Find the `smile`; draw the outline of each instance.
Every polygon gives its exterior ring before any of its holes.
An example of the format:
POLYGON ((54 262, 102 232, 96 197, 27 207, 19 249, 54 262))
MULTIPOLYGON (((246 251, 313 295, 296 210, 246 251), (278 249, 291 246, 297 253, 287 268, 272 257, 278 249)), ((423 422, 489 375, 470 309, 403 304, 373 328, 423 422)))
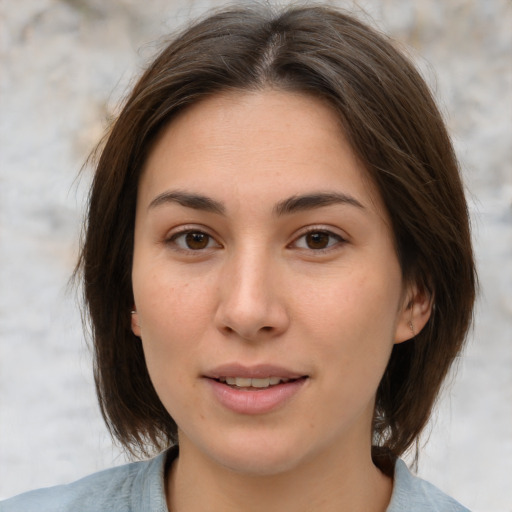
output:
POLYGON ((209 377, 204 380, 208 385, 214 399, 221 407, 237 414, 252 415, 267 414, 282 408, 305 389, 305 385, 310 379, 306 376, 292 378, 272 376, 268 377, 243 377, 232 376, 228 377, 209 377))
POLYGON ((239 377, 220 377, 218 381, 226 384, 232 387, 243 389, 248 389, 248 390, 256 388, 259 389, 263 389, 278 385, 279 384, 288 382, 293 379, 281 377, 253 378, 239 377))

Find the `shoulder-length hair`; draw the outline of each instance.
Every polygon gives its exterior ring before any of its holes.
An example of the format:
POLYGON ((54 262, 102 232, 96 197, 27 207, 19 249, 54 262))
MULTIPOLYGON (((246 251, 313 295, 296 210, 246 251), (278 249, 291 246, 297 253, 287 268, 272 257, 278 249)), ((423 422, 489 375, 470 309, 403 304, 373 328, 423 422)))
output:
POLYGON ((397 457, 416 441, 428 420, 443 381, 463 345, 471 321, 476 282, 467 208, 456 158, 444 122, 422 77, 386 37, 343 12, 322 6, 287 8, 277 12, 260 6, 235 8, 214 13, 183 31, 155 58, 137 83, 101 147, 91 191, 81 254, 77 270, 82 275, 95 352, 95 379, 101 411, 113 436, 132 453, 148 454, 177 442, 177 426, 156 394, 149 377, 140 341, 130 330, 130 311, 133 306, 131 274, 137 189, 142 167, 157 135, 181 110, 219 91, 279 89, 312 95, 327 101, 339 118, 346 137, 379 191, 391 219, 397 253, 405 282, 414 282, 434 297, 433 312, 425 328, 410 341, 395 345, 377 393, 373 424, 373 455, 375 461, 397 457))

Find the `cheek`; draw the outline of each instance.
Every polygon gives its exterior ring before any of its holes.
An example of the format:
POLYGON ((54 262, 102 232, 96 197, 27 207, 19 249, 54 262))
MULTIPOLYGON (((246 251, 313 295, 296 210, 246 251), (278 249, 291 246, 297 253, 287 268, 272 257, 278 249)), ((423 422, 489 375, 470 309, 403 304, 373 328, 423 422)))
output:
POLYGON ((359 331, 378 330, 383 329, 387 332, 391 331, 396 321, 398 314, 398 307, 401 295, 400 276, 387 278, 385 272, 375 272, 361 272, 341 273, 322 280, 314 280, 305 283, 300 289, 296 289, 294 294, 297 298, 297 306, 301 311, 300 316, 308 319, 308 323, 317 330, 324 331, 337 330, 341 333, 351 333, 355 334, 359 331))
POLYGON ((134 272, 133 279, 133 284, 135 300, 141 319, 142 329, 156 335, 160 332, 164 333, 169 331, 182 329, 187 330, 192 328, 207 312, 212 295, 212 287, 207 280, 194 278, 186 275, 178 268, 167 268, 167 265, 161 265, 149 272, 138 274, 134 272))
POLYGON ((177 279, 178 272, 173 273, 173 277, 166 277, 165 272, 153 272, 149 275, 139 276, 135 273, 133 280, 135 301, 137 306, 143 347, 149 372, 156 388, 158 388, 158 381, 178 378, 180 374, 195 358, 205 331, 210 308, 211 295, 205 292, 203 287, 195 286, 193 282, 177 279))
POLYGON ((367 379, 379 381, 387 363, 394 343, 398 306, 400 298, 400 279, 396 280, 383 278, 387 273, 366 273, 352 273, 342 278, 325 283, 321 293, 311 295, 303 304, 299 318, 308 331, 308 337, 317 344, 317 350, 313 351, 314 357, 322 357, 322 364, 327 365, 335 361, 338 368, 345 373, 356 373, 361 377, 354 380, 359 381, 367 379))
POLYGON ((190 286, 159 287, 147 287, 139 296, 140 301, 141 341, 149 374, 154 387, 163 405, 172 416, 180 417, 194 406, 192 399, 195 381, 190 377, 198 373, 197 364, 200 353, 201 337, 204 331, 204 324, 201 320, 201 306, 197 294, 191 293, 190 286))

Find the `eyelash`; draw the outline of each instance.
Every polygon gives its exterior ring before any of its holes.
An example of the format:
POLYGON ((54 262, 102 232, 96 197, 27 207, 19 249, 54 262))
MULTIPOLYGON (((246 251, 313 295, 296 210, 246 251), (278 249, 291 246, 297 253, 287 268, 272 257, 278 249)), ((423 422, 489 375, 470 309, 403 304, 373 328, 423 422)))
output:
POLYGON ((289 246, 293 246, 294 245, 298 248, 305 251, 310 251, 317 254, 322 254, 336 249, 340 245, 346 242, 346 241, 342 236, 331 231, 327 229, 318 227, 310 227, 296 238, 294 240, 289 246), (298 246, 298 242, 303 239, 305 240, 308 235, 321 235, 326 236, 330 239, 327 246, 322 248, 300 247, 298 246))
MULTIPOLYGON (((295 247, 301 250, 308 251, 319 254, 325 253, 335 249, 339 245, 347 242, 343 237, 327 229, 312 227, 302 233, 291 242, 287 247, 295 247), (329 239, 326 247, 314 248, 306 246, 300 247, 297 243, 303 239, 305 240, 308 235, 320 235, 327 236, 329 239)), ((184 229, 166 238, 166 243, 174 246, 175 250, 190 253, 200 253, 213 247, 222 248, 221 244, 215 241, 215 237, 200 229, 184 229), (195 248, 189 247, 185 238, 189 235, 199 235, 207 238, 207 243, 205 247, 195 248), (177 241, 183 239, 185 246, 181 246, 177 241), (210 245, 213 240, 214 246, 210 245)))
POLYGON ((193 253, 199 253, 212 248, 210 245, 213 240, 217 248, 222 246, 216 242, 213 236, 204 231, 200 229, 184 229, 180 231, 171 235, 166 241, 167 244, 173 245, 175 249, 184 252, 193 253), (184 244, 187 244, 186 237, 189 235, 198 235, 203 236, 207 238, 207 244, 205 247, 199 248, 194 249, 190 247, 183 247, 179 245, 178 240, 183 238, 184 244))

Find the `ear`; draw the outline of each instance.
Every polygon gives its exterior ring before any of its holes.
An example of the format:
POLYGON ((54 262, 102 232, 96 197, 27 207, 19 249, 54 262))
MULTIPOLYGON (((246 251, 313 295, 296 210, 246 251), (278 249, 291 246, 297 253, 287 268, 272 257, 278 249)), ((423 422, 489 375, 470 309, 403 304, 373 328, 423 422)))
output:
POLYGON ((134 307, 131 312, 131 327, 132 331, 137 337, 141 337, 141 331, 139 322, 138 318, 138 314, 134 307))
POLYGON ((431 315, 433 304, 433 296, 425 287, 414 283, 407 287, 400 313, 398 318, 395 335, 395 344, 401 343, 415 337, 425 326, 431 315))

